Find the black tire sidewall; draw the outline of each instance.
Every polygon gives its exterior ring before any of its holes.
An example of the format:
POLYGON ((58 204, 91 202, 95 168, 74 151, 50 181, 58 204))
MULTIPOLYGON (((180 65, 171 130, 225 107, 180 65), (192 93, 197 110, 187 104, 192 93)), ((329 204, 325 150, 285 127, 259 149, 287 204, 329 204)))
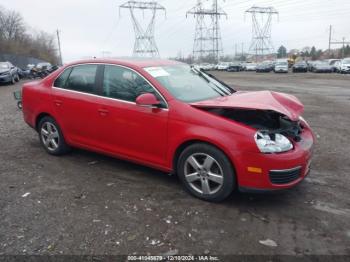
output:
POLYGON ((214 202, 218 202, 222 201, 228 197, 234 190, 236 186, 236 178, 234 169, 231 163, 226 155, 222 151, 215 147, 209 144, 201 143, 196 143, 186 148, 180 155, 177 165, 177 174, 187 191, 198 198, 208 201, 214 202), (190 186, 185 178, 184 168, 185 162, 189 156, 196 153, 204 153, 209 155, 215 159, 220 165, 223 171, 223 175, 224 179, 223 185, 220 190, 216 193, 211 195, 205 195, 201 194, 196 191, 190 186))
POLYGON ((52 155, 58 156, 67 153, 70 149, 68 145, 66 143, 63 135, 61 129, 55 120, 51 117, 48 117, 48 116, 41 119, 38 125, 38 130, 39 138, 40 142, 46 151, 48 153, 52 155), (58 148, 55 150, 54 151, 50 150, 45 146, 41 136, 41 129, 44 123, 46 123, 48 122, 54 125, 57 130, 59 135, 59 139, 58 148))

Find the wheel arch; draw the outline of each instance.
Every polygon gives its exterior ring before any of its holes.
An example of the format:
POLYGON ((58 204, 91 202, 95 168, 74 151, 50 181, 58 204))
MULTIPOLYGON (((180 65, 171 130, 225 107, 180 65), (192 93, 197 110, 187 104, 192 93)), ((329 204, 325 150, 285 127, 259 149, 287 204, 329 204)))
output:
POLYGON ((37 132, 39 128, 39 124, 41 120, 45 117, 50 117, 54 119, 55 119, 52 115, 46 112, 41 112, 43 113, 38 114, 35 120, 35 130, 37 130, 37 132))
POLYGON ((236 170, 235 165, 233 161, 227 152, 224 148, 208 141, 199 139, 193 139, 185 141, 178 146, 175 151, 173 155, 172 164, 172 169, 174 173, 177 173, 177 163, 179 158, 181 154, 187 147, 192 145, 198 143, 206 144, 214 147, 222 152, 228 159, 234 172, 236 173, 236 170))

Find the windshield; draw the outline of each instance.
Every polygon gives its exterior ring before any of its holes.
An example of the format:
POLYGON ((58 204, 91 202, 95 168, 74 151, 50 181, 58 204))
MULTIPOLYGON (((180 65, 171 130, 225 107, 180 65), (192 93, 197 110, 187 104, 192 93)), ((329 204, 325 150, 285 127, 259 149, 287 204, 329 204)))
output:
POLYGON ((350 64, 350 59, 344 59, 342 63, 346 64, 350 64))
POLYGON ((6 63, 0 63, 0 69, 8 69, 9 67, 10 66, 6 63))
POLYGON ((234 90, 214 77, 188 65, 171 65, 173 66, 153 67, 148 67, 143 69, 146 71, 162 84, 175 98, 185 102, 196 102, 216 98, 222 96, 228 96, 235 92, 234 90))
POLYGON ((276 65, 279 66, 287 66, 288 65, 287 62, 277 62, 276 65))

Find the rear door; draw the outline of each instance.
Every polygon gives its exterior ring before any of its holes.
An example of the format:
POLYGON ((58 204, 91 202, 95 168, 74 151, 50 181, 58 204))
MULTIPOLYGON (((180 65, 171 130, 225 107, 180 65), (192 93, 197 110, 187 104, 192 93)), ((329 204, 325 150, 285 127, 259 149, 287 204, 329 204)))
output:
POLYGON ((97 73, 100 66, 96 64, 83 64, 66 69, 59 78, 57 78, 52 89, 53 99, 53 105, 59 122, 64 132, 65 137, 72 143, 81 146, 94 147, 98 146, 98 130, 96 123, 99 119, 99 105, 96 94, 98 94, 97 77, 97 73))

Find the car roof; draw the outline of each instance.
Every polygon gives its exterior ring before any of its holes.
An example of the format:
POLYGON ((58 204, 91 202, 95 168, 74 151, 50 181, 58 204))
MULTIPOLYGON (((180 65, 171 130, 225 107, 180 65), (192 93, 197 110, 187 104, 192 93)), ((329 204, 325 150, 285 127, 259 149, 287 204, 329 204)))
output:
POLYGON ((69 65, 85 64, 94 63, 115 64, 123 65, 126 66, 142 68, 149 67, 169 66, 170 65, 185 64, 180 62, 172 60, 165 59, 151 58, 132 58, 126 57, 128 58, 105 58, 87 59, 74 62, 70 63, 69 65))

